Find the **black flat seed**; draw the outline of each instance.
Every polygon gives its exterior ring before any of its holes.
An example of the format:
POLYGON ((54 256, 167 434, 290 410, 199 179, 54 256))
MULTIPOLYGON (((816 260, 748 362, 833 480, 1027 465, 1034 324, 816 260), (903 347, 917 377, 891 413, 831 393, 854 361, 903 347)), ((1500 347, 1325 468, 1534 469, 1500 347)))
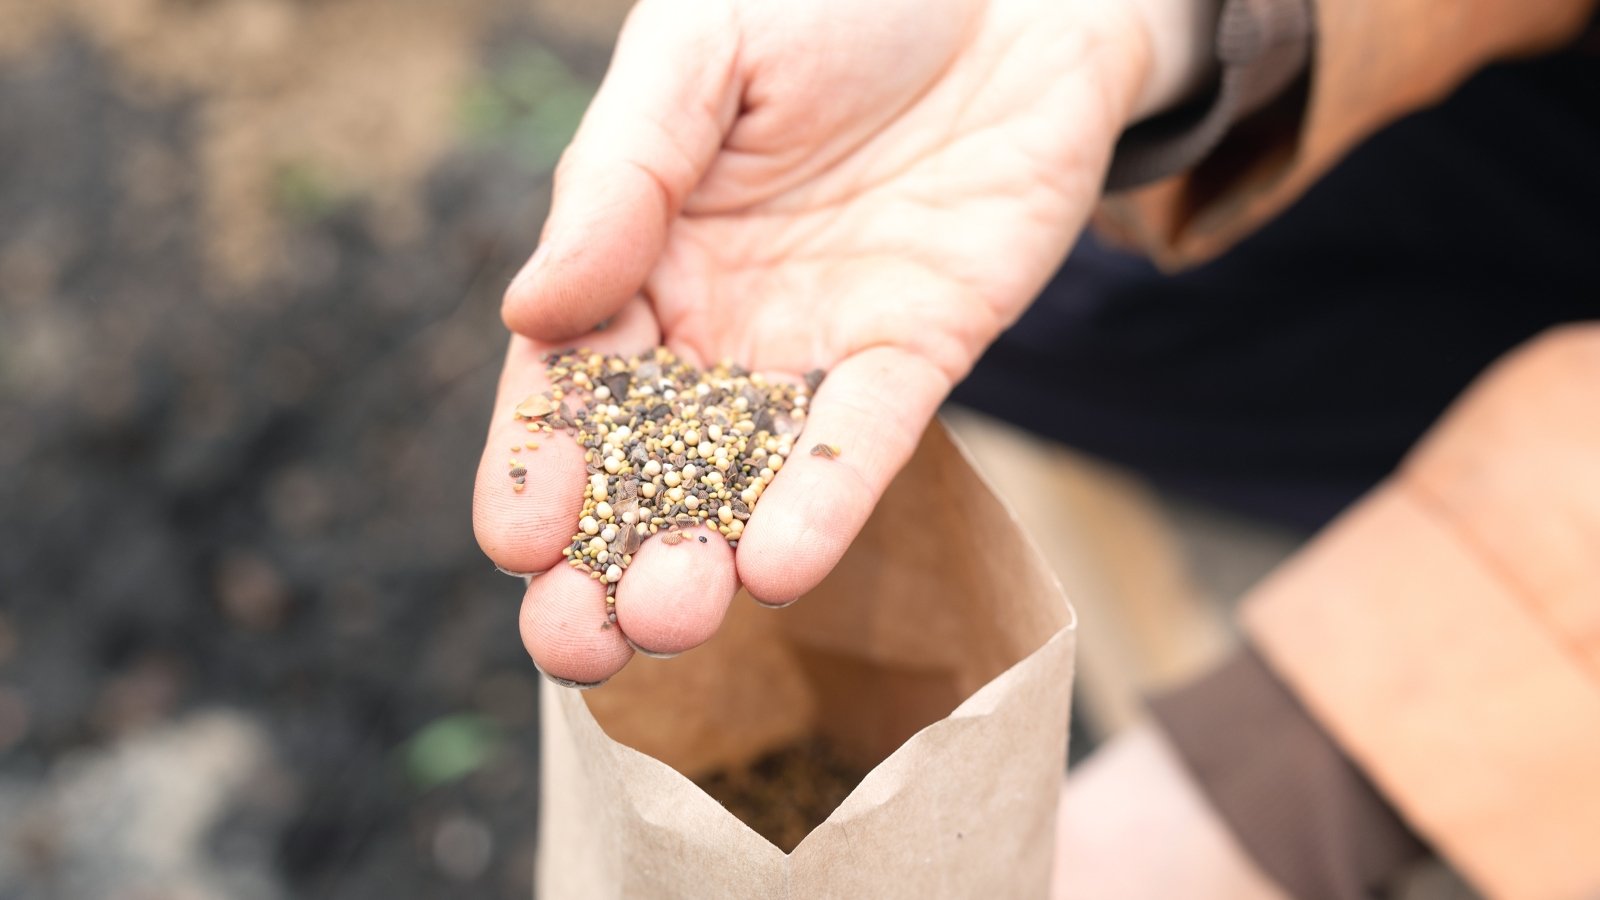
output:
POLYGON ((697 537, 700 543, 707 543, 708 539, 706 536, 702 535, 697 537))
POLYGON ((510 468, 509 475, 514 478, 520 478, 526 475, 527 471, 525 467, 519 467, 510 468))

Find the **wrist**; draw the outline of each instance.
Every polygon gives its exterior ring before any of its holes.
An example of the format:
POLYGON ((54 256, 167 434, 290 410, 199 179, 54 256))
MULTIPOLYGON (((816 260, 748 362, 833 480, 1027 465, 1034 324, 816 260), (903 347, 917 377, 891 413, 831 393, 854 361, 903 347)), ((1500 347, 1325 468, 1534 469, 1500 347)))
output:
POLYGON ((1142 75, 1128 120, 1132 124, 1175 108, 1198 93, 1214 75, 1218 65, 1215 53, 1215 37, 1222 0, 1127 0, 1143 49, 1142 75))

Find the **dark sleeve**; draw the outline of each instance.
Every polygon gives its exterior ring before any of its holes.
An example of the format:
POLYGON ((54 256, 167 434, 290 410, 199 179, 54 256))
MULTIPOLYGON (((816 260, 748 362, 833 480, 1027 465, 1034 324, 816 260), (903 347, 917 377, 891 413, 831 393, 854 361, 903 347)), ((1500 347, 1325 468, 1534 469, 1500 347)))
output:
POLYGON ((1312 0, 1225 0, 1219 18, 1215 47, 1219 73, 1204 94, 1184 106, 1133 126, 1118 140, 1105 187, 1113 192, 1137 187, 1192 168, 1214 150, 1235 126, 1303 83, 1311 55, 1313 24, 1312 0))
POLYGON ((1151 702, 1152 711, 1199 787, 1247 853, 1288 895, 1302 900, 1368 900, 1410 864, 1424 857, 1428 851, 1374 787, 1319 727, 1253 649, 1246 647, 1211 674, 1151 702))

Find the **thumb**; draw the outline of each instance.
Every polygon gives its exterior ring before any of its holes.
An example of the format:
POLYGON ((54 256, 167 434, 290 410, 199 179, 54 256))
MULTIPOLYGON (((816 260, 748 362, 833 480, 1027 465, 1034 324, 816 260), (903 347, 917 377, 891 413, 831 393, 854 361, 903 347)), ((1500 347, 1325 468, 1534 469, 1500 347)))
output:
POLYGON ((741 86, 736 68, 739 33, 731 4, 642 0, 628 17, 604 81, 555 171, 552 205, 538 249, 507 290, 501 314, 510 330, 539 340, 560 341, 591 330, 639 292, 662 252, 670 223, 713 160, 738 111, 741 86))

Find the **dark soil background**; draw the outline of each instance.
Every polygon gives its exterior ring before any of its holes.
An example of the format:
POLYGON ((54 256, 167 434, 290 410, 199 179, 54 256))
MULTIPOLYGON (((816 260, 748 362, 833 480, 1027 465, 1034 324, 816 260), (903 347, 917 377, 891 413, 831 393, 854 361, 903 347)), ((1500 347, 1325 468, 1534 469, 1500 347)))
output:
POLYGON ((603 69, 621 5, 600 2, 579 15, 548 4, 255 0, 0 3, 0 329, 0 898, 528 897, 537 800, 536 675, 516 636, 519 584, 492 569, 471 538, 470 487, 505 337, 497 316, 500 292, 533 245, 546 203, 549 171, 603 69))

